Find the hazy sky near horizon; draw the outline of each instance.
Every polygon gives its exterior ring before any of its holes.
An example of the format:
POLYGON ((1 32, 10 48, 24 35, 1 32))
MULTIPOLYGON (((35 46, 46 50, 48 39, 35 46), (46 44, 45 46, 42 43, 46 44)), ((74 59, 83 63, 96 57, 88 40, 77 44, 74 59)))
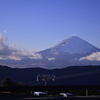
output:
POLYGON ((75 35, 85 40, 99 48, 100 48, 100 0, 0 0, 0 35, 6 36, 8 39, 7 43, 10 45, 13 43, 16 44, 19 48, 23 48, 31 50, 43 50, 53 46, 64 39, 69 37, 70 36, 75 35))

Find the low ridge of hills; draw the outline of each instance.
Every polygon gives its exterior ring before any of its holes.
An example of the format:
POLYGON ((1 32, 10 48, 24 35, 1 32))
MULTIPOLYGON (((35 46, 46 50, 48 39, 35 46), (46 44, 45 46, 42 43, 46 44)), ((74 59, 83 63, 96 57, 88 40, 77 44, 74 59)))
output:
POLYGON ((1 66, 0 64, 0 81, 1 81, 6 78, 10 78, 13 81, 24 82, 30 85, 34 85, 32 86, 39 85, 44 85, 44 82, 42 81, 36 81, 36 78, 38 74, 41 75, 55 75, 56 77, 55 81, 48 81, 48 85, 100 85, 100 79, 99 81, 100 75, 100 66, 72 66, 64 68, 58 69, 52 69, 52 70, 41 68, 21 68, 23 69, 16 68, 12 68, 5 66, 1 66))

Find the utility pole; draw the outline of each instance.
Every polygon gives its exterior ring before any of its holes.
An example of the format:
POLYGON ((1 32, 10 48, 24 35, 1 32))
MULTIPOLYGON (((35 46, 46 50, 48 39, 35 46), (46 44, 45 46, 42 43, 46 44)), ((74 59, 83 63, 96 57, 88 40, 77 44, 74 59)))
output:
POLYGON ((88 96, 88 90, 86 88, 86 96, 88 96))
POLYGON ((56 76, 54 75, 48 75, 44 74, 42 75, 37 75, 37 81, 44 81, 44 86, 47 86, 48 81, 55 81, 56 76))
MULTIPOLYGON (((44 74, 46 75, 42 74, 44 75, 37 75, 37 81, 44 81, 44 86, 47 86, 48 81, 55 81, 56 76, 54 75, 48 75, 44 74)), ((44 92, 48 93, 47 90, 44 92)))

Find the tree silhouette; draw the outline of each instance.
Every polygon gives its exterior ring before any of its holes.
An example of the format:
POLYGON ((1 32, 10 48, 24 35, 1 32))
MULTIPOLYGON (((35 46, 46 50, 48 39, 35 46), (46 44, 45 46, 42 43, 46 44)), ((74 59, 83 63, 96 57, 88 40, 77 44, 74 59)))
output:
POLYGON ((11 86, 12 84, 12 80, 11 82, 10 78, 6 78, 1 81, 2 86, 11 86))
POLYGON ((23 82, 19 82, 11 81, 11 79, 10 78, 6 78, 1 81, 2 86, 15 86, 13 87, 18 86, 29 86, 27 84, 23 82))

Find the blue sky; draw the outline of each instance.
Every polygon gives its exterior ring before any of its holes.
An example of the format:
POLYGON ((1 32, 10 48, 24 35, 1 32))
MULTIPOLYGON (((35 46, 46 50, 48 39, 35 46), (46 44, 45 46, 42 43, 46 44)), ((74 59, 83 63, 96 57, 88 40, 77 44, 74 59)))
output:
POLYGON ((53 46, 54 45, 66 38, 72 35, 76 35, 81 38, 85 40, 99 48, 100 48, 100 4, 100 0, 0 0, 0 35, 2 35, 8 38, 8 39, 7 43, 10 45, 13 43, 17 45, 20 48, 24 48, 30 50, 43 50, 53 46))

